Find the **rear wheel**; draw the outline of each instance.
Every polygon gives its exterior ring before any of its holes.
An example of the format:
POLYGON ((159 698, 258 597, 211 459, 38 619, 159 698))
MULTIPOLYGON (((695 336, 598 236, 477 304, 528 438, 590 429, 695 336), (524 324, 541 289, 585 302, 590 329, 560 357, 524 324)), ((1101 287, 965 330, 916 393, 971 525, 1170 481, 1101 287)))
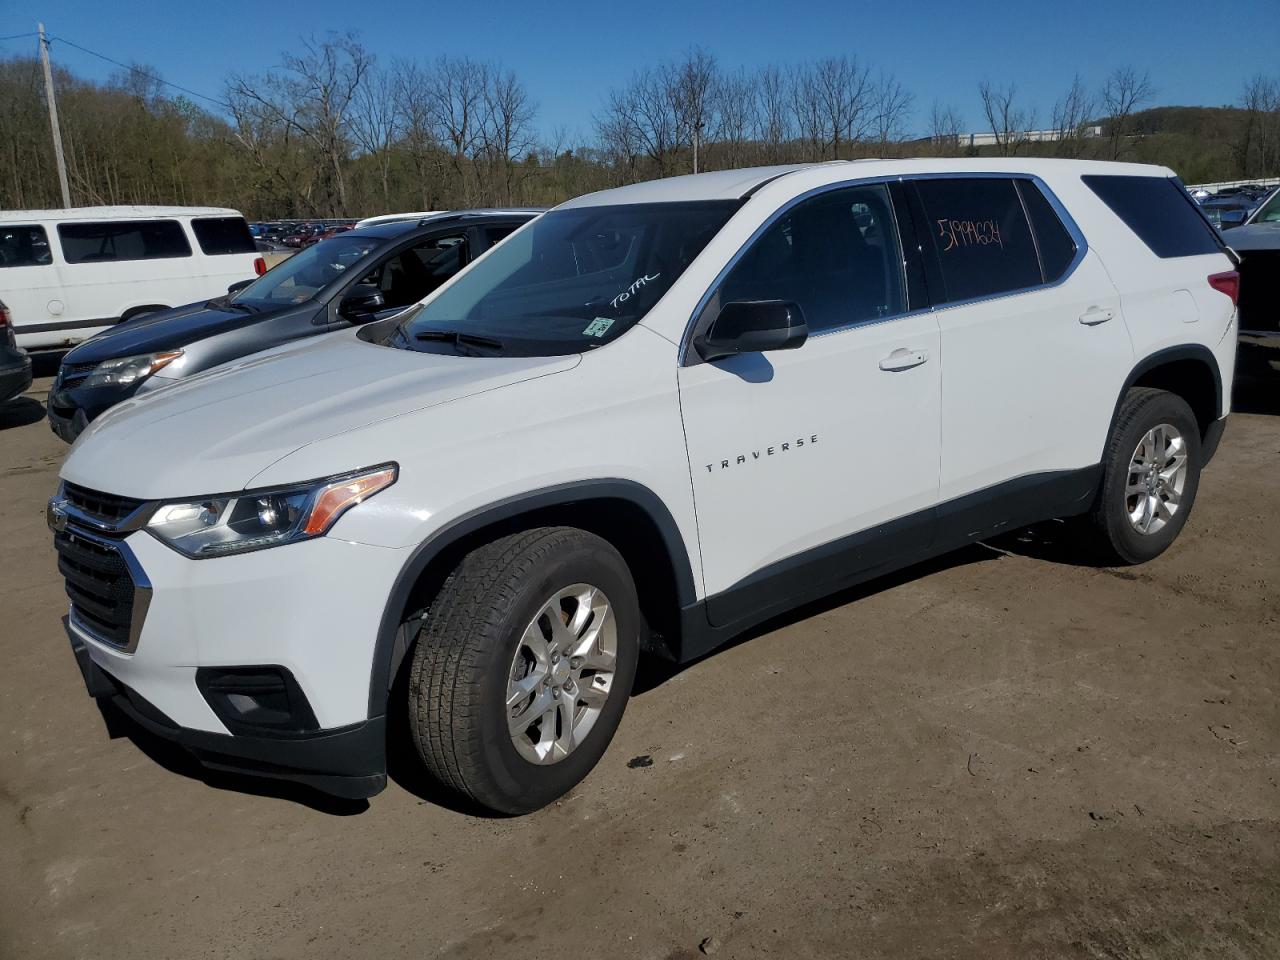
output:
POLYGON ((609 744, 625 709, 638 661, 640 618, 634 584, 624 560, 608 542, 579 529, 541 528, 505 537, 471 551, 448 577, 423 620, 411 666, 408 691, 411 732, 420 757, 437 781, 491 809, 512 814, 536 810, 564 794, 588 774, 609 744))
POLYGON ((1168 548, 1186 523, 1196 495, 1202 461, 1199 425, 1188 404, 1175 394, 1151 388, 1134 388, 1124 397, 1107 449, 1102 487, 1085 525, 1088 544, 1100 561, 1113 564, 1134 564, 1149 561, 1168 548))

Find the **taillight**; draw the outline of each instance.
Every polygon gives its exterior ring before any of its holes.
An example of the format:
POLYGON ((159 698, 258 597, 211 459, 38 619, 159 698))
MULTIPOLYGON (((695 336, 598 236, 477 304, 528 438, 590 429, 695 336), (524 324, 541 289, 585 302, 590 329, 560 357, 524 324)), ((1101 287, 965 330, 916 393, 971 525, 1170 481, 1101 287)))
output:
POLYGON ((264 257, 257 257, 254 262, 255 275, 260 276, 264 275, 267 269, 264 257))
POLYGON ((1211 275, 1207 278, 1212 288, 1226 295, 1231 299, 1233 306, 1238 305, 1240 282, 1240 274, 1233 270, 1211 275))
POLYGON ((0 330, 10 326, 11 323, 8 309, 4 303, 0 300, 0 330))

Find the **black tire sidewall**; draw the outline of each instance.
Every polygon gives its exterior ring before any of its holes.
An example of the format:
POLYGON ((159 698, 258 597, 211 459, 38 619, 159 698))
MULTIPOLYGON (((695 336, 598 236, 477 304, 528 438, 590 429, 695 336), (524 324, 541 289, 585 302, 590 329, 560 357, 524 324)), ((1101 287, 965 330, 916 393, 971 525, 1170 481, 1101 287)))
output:
POLYGON ((1202 462, 1200 428, 1193 413, 1184 400, 1174 394, 1164 393, 1145 400, 1117 436, 1107 468, 1102 497, 1103 516, 1108 536, 1117 554, 1128 563, 1141 563, 1153 559, 1165 551, 1177 537, 1187 522, 1197 494, 1202 462), (1125 503, 1129 464, 1141 438, 1149 430, 1161 423, 1168 423, 1179 431, 1186 443, 1187 473, 1178 510, 1170 521, 1156 533, 1144 534, 1134 529, 1129 520, 1125 503))
POLYGON ((513 813, 537 809, 558 798, 587 776, 608 747, 628 702, 638 661, 641 620, 634 584, 624 560, 605 542, 586 534, 565 545, 550 561, 538 565, 536 576, 528 577, 517 589, 517 597, 508 610, 487 653, 480 702, 479 731, 484 770, 491 782, 487 786, 501 798, 501 808, 513 813), (532 764, 519 754, 509 734, 505 704, 511 664, 520 637, 546 600, 555 592, 576 583, 587 583, 602 589, 610 601, 617 624, 617 659, 611 694, 586 739, 561 761, 546 765, 532 764))

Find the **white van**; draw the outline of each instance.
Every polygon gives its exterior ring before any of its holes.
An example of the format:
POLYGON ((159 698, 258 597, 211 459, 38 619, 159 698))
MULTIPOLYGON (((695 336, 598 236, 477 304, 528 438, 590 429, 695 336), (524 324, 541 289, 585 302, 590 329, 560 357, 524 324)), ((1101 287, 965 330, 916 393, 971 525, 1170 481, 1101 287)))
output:
POLYGON ((105 206, 81 208, 0 212, 0 299, 9 305, 19 346, 34 349, 71 346, 113 324, 146 313, 226 294, 228 285, 266 271, 243 216, 233 209, 209 207, 105 206))

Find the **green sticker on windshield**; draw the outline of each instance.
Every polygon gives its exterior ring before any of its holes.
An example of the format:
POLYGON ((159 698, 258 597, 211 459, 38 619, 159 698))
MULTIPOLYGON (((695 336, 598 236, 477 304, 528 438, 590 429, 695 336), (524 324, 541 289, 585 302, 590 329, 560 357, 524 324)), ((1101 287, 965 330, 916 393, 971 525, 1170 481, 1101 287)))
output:
POLYGON ((614 319, 597 317, 587 326, 583 332, 584 336, 602 337, 614 323, 614 319))

